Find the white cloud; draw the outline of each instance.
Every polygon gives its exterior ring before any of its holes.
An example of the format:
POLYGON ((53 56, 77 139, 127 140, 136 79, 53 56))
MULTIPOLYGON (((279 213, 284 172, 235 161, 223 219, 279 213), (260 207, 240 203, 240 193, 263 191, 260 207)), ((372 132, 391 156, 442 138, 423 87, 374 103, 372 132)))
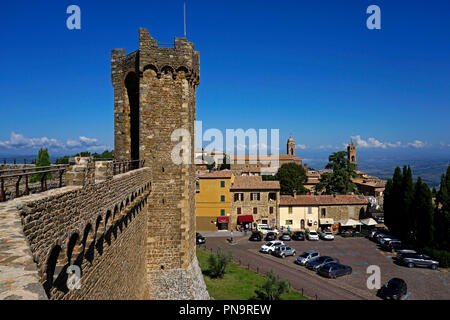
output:
POLYGON ((409 146, 416 148, 422 148, 426 146, 426 143, 423 142, 419 140, 416 140, 412 143, 408 143, 408 147, 409 146))
POLYGON ((384 149, 389 148, 395 148, 411 146, 418 148, 424 147, 426 144, 416 139, 413 143, 409 143, 405 145, 398 141, 394 143, 390 142, 383 142, 375 138, 371 137, 370 137, 366 140, 362 139, 360 135, 356 135, 358 136, 351 136, 352 140, 354 140, 358 148, 380 148, 384 149))
POLYGON ((306 149, 306 145, 302 144, 298 144, 297 143, 296 148, 302 149, 302 150, 306 149))
POLYGON ((11 132, 9 140, 3 141, 0 140, 0 148, 7 149, 11 151, 29 150, 33 150, 41 148, 47 148, 53 150, 63 151, 66 150, 72 150, 78 148, 89 151, 94 150, 99 150, 103 151, 106 149, 112 149, 98 143, 98 139, 81 136, 77 139, 69 139, 65 142, 52 138, 45 137, 29 138, 26 137, 22 134, 11 132))

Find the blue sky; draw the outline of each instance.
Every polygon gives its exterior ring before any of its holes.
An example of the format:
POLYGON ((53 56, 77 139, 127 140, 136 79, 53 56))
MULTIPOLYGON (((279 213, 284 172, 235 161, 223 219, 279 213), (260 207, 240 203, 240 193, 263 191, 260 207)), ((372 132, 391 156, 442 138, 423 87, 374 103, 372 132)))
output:
MULTIPOLYGON (((187 37, 201 53, 201 82, 197 92, 197 119, 203 121, 203 129, 280 128, 280 145, 283 152, 286 139, 292 134, 301 153, 341 148, 352 136, 361 149, 398 152, 450 154, 450 130, 448 125, 450 116, 450 2, 446 0, 422 1, 373 1, 357 0, 335 1, 302 0, 290 1, 208 1, 192 0, 187 2, 187 37), (367 30, 366 25, 366 8, 374 3, 381 8, 381 30, 367 30)), ((183 36, 183 1, 130 0, 126 1, 55 1, 40 1, 4 2, 0 14, 0 39, 3 47, 0 53, 0 154, 31 154, 39 145, 50 145, 53 153, 68 154, 84 149, 99 151, 113 147, 113 90, 110 79, 110 49, 126 48, 127 53, 138 49, 138 27, 146 27, 158 42, 171 43, 174 38, 183 36), (67 30, 66 25, 66 7, 76 3, 81 9, 81 30, 67 30)))

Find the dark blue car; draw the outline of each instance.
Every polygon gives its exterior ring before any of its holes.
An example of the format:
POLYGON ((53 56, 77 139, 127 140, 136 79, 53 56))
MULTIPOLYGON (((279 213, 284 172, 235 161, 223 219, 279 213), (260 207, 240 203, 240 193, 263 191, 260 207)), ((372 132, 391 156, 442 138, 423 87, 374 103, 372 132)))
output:
POLYGON ((318 274, 319 274, 326 277, 335 279, 335 278, 346 275, 352 273, 352 268, 349 266, 336 263, 330 263, 323 265, 319 268, 318 269, 318 274))
POLYGON ((321 256, 309 262, 305 265, 308 269, 316 271, 322 266, 329 263, 339 263, 339 260, 328 256, 321 256))

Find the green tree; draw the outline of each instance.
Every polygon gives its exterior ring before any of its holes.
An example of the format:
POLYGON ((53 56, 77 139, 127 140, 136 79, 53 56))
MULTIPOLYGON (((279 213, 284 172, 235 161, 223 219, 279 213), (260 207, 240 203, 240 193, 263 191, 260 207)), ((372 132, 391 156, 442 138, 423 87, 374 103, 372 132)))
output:
POLYGON ((303 186, 307 181, 306 171, 302 166, 295 163, 286 163, 281 166, 278 170, 275 176, 275 180, 280 181, 280 193, 283 195, 292 195, 294 190, 296 190, 298 194, 305 194, 308 190, 303 186))
POLYGON ((430 189, 424 182, 423 184, 421 177, 419 177, 415 185, 414 190, 413 200, 411 204, 411 213, 416 219, 417 223, 415 231, 415 239, 424 247, 430 245, 433 241, 434 228, 433 225, 433 210, 432 197, 430 189))
POLYGON ((402 205, 402 201, 403 191, 402 193, 403 185, 403 176, 400 167, 396 167, 392 180, 391 204, 390 211, 391 221, 392 227, 391 231, 395 234, 400 235, 402 232, 402 224, 401 217, 402 205))
MULTIPOLYGON (((50 168, 38 168, 41 167, 46 167, 51 165, 50 157, 47 148, 40 148, 36 162, 36 170, 45 170, 50 168)), ((30 177, 30 182, 34 182, 39 181, 41 180, 44 174, 35 174, 30 177)), ((46 178, 48 179, 52 178, 50 173, 46 173, 46 178)))
POLYGON ((270 270, 265 278, 265 281, 259 287, 255 292, 257 299, 264 300, 280 300, 283 293, 287 293, 290 289, 290 284, 287 279, 283 279, 279 280, 276 276, 273 270, 270 270))
POLYGON ((395 205, 393 200, 393 182, 392 178, 389 178, 386 183, 385 187, 383 204, 384 218, 384 224, 391 230, 393 230, 394 219, 395 221, 393 206, 395 205))
POLYGON ((450 195, 449 191, 450 183, 450 166, 448 166, 446 174, 441 175, 441 181, 439 190, 437 193, 436 198, 435 217, 434 221, 435 231, 434 236, 435 242, 437 247, 447 250, 450 248, 450 195))
POLYGON ((402 239, 411 239, 412 235, 417 228, 417 217, 411 209, 411 205, 413 200, 414 192, 414 186, 412 172, 410 166, 404 166, 403 171, 400 203, 398 212, 399 216, 398 226, 399 228, 399 234, 402 239))
POLYGON ((217 253, 215 254, 210 254, 208 258, 208 263, 209 273, 210 277, 215 278, 221 278, 224 276, 226 269, 228 265, 232 260, 232 256, 231 252, 227 253, 228 254, 223 253, 221 248, 219 246, 217 253))
POLYGON ((229 156, 224 155, 222 163, 220 167, 220 170, 225 170, 230 169, 230 161, 229 156))
POLYGON ((325 189, 325 194, 338 194, 359 193, 357 187, 352 181, 352 179, 357 177, 357 165, 348 161, 348 155, 346 151, 338 151, 340 152, 335 152, 329 156, 329 162, 325 168, 328 169, 332 169, 332 172, 322 174, 320 180, 315 189, 318 192, 325 189))

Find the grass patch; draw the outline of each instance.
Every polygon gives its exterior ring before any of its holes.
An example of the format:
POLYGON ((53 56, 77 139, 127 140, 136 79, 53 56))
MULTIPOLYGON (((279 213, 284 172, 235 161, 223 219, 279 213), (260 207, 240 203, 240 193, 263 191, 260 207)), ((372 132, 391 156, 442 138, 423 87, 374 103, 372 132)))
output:
MULTIPOLYGON (((197 247, 197 256, 209 294, 216 300, 246 300, 255 299, 256 296, 255 291, 264 281, 264 277, 252 271, 240 266, 233 262, 228 265, 224 278, 214 279, 208 276, 208 264, 207 262, 210 252, 197 247)), ((309 300, 297 292, 291 289, 288 293, 282 295, 281 300, 309 300)))

